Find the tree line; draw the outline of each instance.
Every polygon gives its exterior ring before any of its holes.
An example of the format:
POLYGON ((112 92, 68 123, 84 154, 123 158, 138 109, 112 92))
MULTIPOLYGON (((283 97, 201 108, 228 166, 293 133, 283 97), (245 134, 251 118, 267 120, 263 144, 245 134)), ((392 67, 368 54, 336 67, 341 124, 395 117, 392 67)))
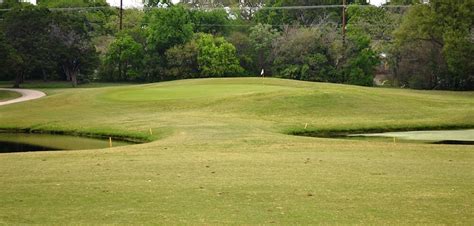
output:
POLYGON ((342 7, 313 7, 319 5, 341 5, 340 0, 256 0, 243 2, 198 0, 176 4, 160 1, 148 1, 145 9, 124 9, 123 14, 123 29, 118 29, 119 13, 117 9, 109 7, 105 1, 79 0, 70 1, 58 0, 39 0, 37 6, 7 0, 0 8, 9 8, 9 11, 0 11, 0 80, 15 80, 15 86, 19 86, 24 79, 69 80, 75 87, 78 83, 96 80, 109 81, 152 82, 191 78, 242 76, 256 76, 261 75, 309 81, 329 82, 373 86, 375 74, 387 74, 387 83, 394 86, 428 89, 474 90, 474 37, 473 0, 433 0, 428 4, 423 4, 416 0, 391 0, 392 5, 409 5, 409 7, 388 7, 384 8, 368 6, 366 1, 352 0, 346 9, 346 27, 342 29, 342 7), (98 7, 91 10, 77 10, 71 11, 50 9, 64 7, 98 7))

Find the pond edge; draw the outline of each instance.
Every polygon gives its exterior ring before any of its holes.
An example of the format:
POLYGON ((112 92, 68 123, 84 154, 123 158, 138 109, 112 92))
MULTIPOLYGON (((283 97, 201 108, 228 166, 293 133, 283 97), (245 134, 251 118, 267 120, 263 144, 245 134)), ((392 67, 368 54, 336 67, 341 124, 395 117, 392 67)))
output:
POLYGON ((41 129, 27 128, 0 128, 0 133, 16 133, 39 134, 45 134, 60 135, 75 136, 91 138, 104 139, 112 138, 114 140, 127 142, 137 144, 143 143, 147 143, 161 138, 163 135, 160 131, 159 136, 146 135, 135 133, 116 133, 96 132, 61 130, 41 129))
POLYGON ((442 130, 453 130, 470 129, 474 129, 474 124, 470 124, 458 125, 454 124, 454 125, 425 126, 388 127, 380 128, 373 128, 345 129, 318 129, 310 128, 304 129, 290 128, 282 133, 289 135, 310 137, 329 138, 342 138, 354 134, 374 133, 397 132, 419 131, 442 130))

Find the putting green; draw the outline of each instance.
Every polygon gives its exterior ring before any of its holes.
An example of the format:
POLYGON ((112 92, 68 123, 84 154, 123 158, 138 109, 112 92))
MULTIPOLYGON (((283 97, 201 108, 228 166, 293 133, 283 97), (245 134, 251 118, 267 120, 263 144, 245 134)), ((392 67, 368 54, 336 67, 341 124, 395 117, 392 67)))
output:
POLYGON ((221 98, 240 95, 248 95, 269 92, 275 92, 292 89, 291 88, 282 86, 259 84, 215 84, 211 85, 201 84, 191 84, 193 85, 166 87, 161 86, 147 87, 139 87, 132 89, 119 90, 108 93, 106 97, 112 100, 129 101, 145 101, 168 100, 186 99, 205 98, 221 98))

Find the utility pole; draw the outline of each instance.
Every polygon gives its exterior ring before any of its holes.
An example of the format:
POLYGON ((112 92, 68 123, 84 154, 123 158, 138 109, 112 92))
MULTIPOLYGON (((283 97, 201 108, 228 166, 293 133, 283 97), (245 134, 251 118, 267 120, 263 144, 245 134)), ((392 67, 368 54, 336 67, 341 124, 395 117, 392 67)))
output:
POLYGON ((120 0, 120 13, 119 11, 120 15, 120 24, 119 29, 122 30, 122 25, 123 11, 123 0, 120 0))
MULTIPOLYGON (((120 0, 120 6, 119 15, 120 19, 119 26, 119 30, 121 33, 123 26, 122 20, 123 18, 123 0, 120 0)), ((119 63, 118 67, 119 73, 119 79, 122 79, 122 63, 120 57, 121 59, 121 46, 119 46, 119 63)))
POLYGON ((342 31, 343 41, 343 45, 345 45, 346 37, 346 0, 343 0, 342 19, 342 31))

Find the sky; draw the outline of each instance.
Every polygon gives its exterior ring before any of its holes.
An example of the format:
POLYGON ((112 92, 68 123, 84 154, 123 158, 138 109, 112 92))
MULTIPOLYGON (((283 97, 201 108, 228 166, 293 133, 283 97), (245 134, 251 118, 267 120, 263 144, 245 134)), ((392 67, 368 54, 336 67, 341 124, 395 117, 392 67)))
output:
MULTIPOLYGON (((124 9, 125 8, 130 8, 141 7, 143 6, 142 1, 143 0, 123 0, 124 9)), ((120 0, 107 0, 108 3, 112 6, 120 6, 120 0)))
POLYGON ((370 3, 373 5, 377 5, 378 6, 386 2, 386 0, 370 0, 370 3))
MULTIPOLYGON (((123 3, 125 8, 136 7, 143 7, 142 0, 123 0, 123 3)), ((108 3, 112 6, 119 6, 120 4, 120 0, 107 0, 108 3)), ((378 6, 387 1, 385 0, 370 0, 370 3, 378 6)))

